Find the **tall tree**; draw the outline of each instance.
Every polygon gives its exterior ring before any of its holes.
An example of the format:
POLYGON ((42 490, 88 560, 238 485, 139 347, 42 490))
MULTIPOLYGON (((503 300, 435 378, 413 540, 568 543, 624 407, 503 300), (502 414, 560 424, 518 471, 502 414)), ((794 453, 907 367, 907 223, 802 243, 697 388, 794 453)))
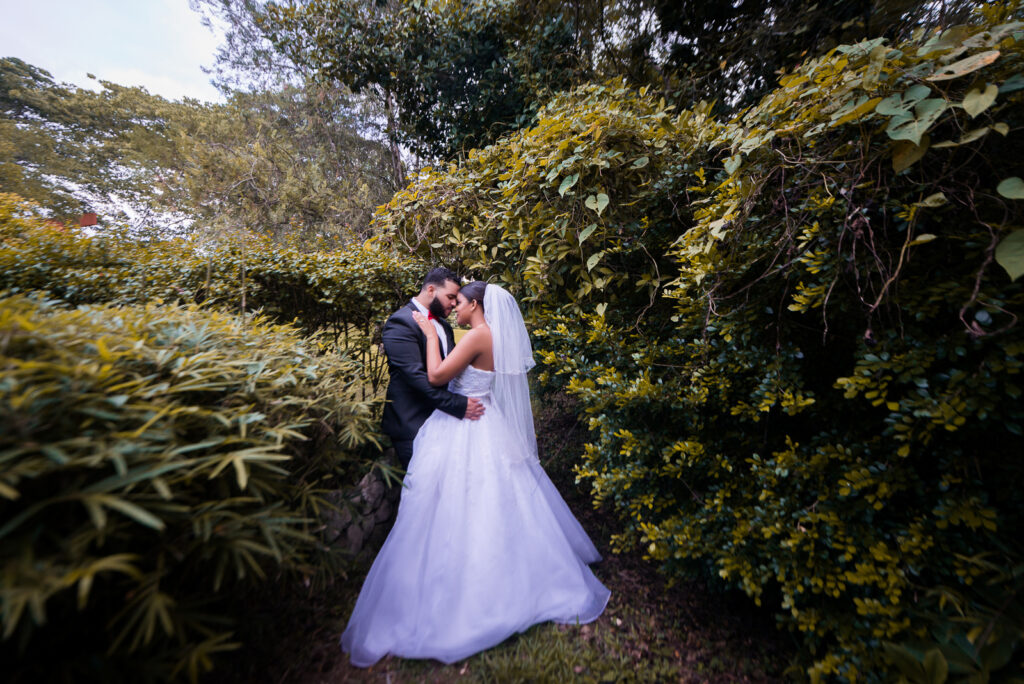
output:
POLYGON ((257 22, 271 41, 295 63, 305 65, 324 81, 344 84, 357 92, 375 92, 384 104, 392 148, 399 144, 427 158, 450 158, 469 147, 482 147, 527 123, 554 91, 566 90, 582 82, 625 76, 634 86, 654 85, 671 101, 684 106, 701 99, 717 100, 722 109, 745 107, 774 84, 777 74, 840 43, 876 37, 905 38, 912 30, 961 22, 974 4, 966 0, 824 0, 811 4, 796 0, 741 0, 734 2, 682 0, 225 0, 259 7, 257 22))
POLYGON ((394 184, 399 187, 405 185, 405 168, 398 138, 394 133, 393 100, 378 89, 364 89, 355 93, 342 83, 316 78, 317 71, 301 51, 285 50, 274 41, 275 22, 268 20, 267 0, 188 0, 192 9, 198 12, 208 26, 216 26, 225 37, 217 51, 214 66, 209 70, 214 76, 214 82, 224 93, 270 91, 288 86, 305 89, 344 94, 349 107, 358 112, 359 127, 365 137, 386 142, 390 151, 391 173, 394 184))
POLYGON ((58 83, 46 72, 11 57, 0 61, 0 191, 16 193, 39 203, 56 219, 73 222, 85 211, 98 209, 109 220, 128 224, 145 234, 153 229, 188 229, 195 219, 203 226, 243 227, 281 237, 339 242, 367 237, 372 208, 387 201, 396 188, 386 147, 364 135, 361 102, 342 89, 278 83, 276 88, 234 93, 225 104, 204 104, 196 101, 170 102, 140 89, 103 82, 100 93, 58 83))
POLYGON ((300 4, 268 3, 262 20, 274 42, 294 60, 311 66, 321 80, 343 84, 356 92, 374 92, 385 104, 390 140, 425 158, 446 158, 473 147, 481 147, 530 121, 539 101, 536 93, 574 83, 582 66, 573 38, 571 25, 557 17, 540 25, 521 23, 525 16, 514 3, 500 1, 426 2, 415 0, 376 2, 369 0, 311 0, 300 4))
POLYGON ((0 58, 0 190, 16 193, 38 202, 57 219, 71 220, 100 204, 116 218, 126 219, 131 208, 153 203, 166 188, 152 182, 158 170, 172 164, 177 152, 170 130, 183 113, 197 106, 195 102, 171 103, 140 88, 128 88, 101 80, 102 91, 95 92, 56 82, 49 73, 15 58, 0 58))
POLYGON ((976 3, 966 0, 942 0, 936 3, 917 0, 820 0, 810 3, 799 0, 741 0, 737 2, 704 2, 697 0, 652 0, 665 71, 671 73, 677 99, 685 106, 698 99, 714 99, 735 107, 752 103, 774 86, 779 70, 794 67, 805 59, 822 54, 839 44, 880 37, 892 40, 908 38, 914 29, 947 26, 965 21, 976 3))
POLYGON ((337 89, 284 85, 275 90, 234 93, 226 104, 209 107, 203 114, 182 123, 180 134, 182 195, 202 224, 249 228, 280 238, 290 237, 307 243, 327 241, 332 244, 367 237, 373 207, 385 203, 396 189, 387 147, 360 134, 359 117, 351 97, 337 89))

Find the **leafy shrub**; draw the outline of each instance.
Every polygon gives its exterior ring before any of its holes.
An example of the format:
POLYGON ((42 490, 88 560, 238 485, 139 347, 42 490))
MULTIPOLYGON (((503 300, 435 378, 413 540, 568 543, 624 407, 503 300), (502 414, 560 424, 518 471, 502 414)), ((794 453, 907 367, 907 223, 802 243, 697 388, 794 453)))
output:
POLYGON ((939 681, 941 672, 975 678, 1019 675, 1022 567, 1020 489, 1024 482, 1020 373, 1024 358, 1022 269, 1022 183, 1015 174, 1024 155, 1024 28, 1019 1, 979 6, 977 22, 890 46, 879 40, 841 47, 799 66, 756 106, 720 123, 704 104, 674 115, 648 95, 617 82, 560 95, 541 113, 536 126, 470 155, 463 165, 424 172, 377 217, 396 243, 450 257, 517 288, 532 305, 543 378, 578 396, 592 434, 578 473, 592 482, 595 499, 613 504, 625 522, 618 544, 642 547, 672 575, 709 571, 775 608, 780 622, 802 635, 806 674, 853 679, 897 670, 913 681, 939 681))
POLYGON ((372 241, 357 247, 325 252, 308 252, 274 243, 264 236, 245 233, 229 234, 216 241, 129 239, 112 228, 91 236, 46 225, 32 205, 12 195, 0 194, 0 288, 17 291, 44 290, 71 304, 113 302, 128 304, 159 300, 204 303, 240 313, 259 310, 283 323, 296 320, 306 334, 321 331, 330 334, 320 340, 358 354, 367 368, 367 379, 375 389, 384 378, 383 358, 374 351, 377 332, 387 315, 417 288, 423 275, 423 263, 374 246, 372 241))
POLYGON ((25 681, 138 681, 196 677, 218 652, 233 648, 231 608, 270 573, 294 572, 313 580, 342 571, 338 557, 318 540, 321 493, 347 479, 376 430, 373 404, 360 400, 361 365, 341 354, 322 354, 293 327, 272 324, 264 316, 245 319, 189 306, 157 305, 65 307, 63 302, 16 294, 0 298, 0 569, 0 601, 4 640, 0 644, 7 675, 25 681))
POLYGON ((541 110, 536 125, 486 149, 471 151, 463 165, 422 169, 409 187, 380 209, 376 222, 395 245, 436 261, 461 261, 468 269, 498 277, 519 290, 524 300, 544 309, 573 311, 655 307, 667 312, 671 305, 655 296, 668 280, 666 253, 689 219, 687 209, 674 196, 683 190, 686 170, 695 168, 685 152, 708 144, 720 126, 700 111, 672 118, 664 102, 655 102, 645 90, 632 91, 620 79, 607 85, 593 85, 556 97, 541 110))

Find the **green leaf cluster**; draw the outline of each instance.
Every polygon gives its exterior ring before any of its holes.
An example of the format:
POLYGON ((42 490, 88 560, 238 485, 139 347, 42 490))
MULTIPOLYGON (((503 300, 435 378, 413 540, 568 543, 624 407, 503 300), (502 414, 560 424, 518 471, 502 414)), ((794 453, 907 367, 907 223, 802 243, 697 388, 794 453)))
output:
POLYGON ((159 191, 168 191, 168 183, 157 181, 158 171, 169 166, 175 154, 172 122, 200 109, 195 103, 171 103, 140 88, 128 88, 104 81, 101 93, 56 82, 48 72, 13 57, 0 58, 0 193, 15 193, 43 204, 53 219, 76 223, 83 212, 93 209, 84 198, 139 204, 155 198, 159 191))
POLYGON ((225 651, 237 648, 245 630, 233 622, 265 578, 287 573, 315 587, 344 577, 348 561, 320 538, 323 514, 334 506, 327 494, 356 482, 376 453, 385 365, 377 346, 383 316, 417 289, 423 266, 370 242, 335 251, 312 252, 249 233, 222 233, 221 239, 132 240, 113 228, 89 236, 46 223, 36 205, 0 193, 0 460, 0 650, 5 662, 18 663, 16 681, 138 681, 197 680, 225 651), (64 644, 60 659, 45 655, 52 643, 64 644))
POLYGON ((364 130, 369 113, 359 111, 361 101, 346 90, 305 83, 258 91, 233 93, 225 104, 176 108, 167 137, 173 142, 175 153, 159 176, 163 191, 154 204, 190 214, 202 228, 243 229, 263 233, 282 242, 296 242, 310 249, 357 243, 366 239, 373 207, 388 200, 398 180, 392 176, 390 156, 385 145, 366 139, 364 130))
POLYGON ((387 103, 389 136, 419 156, 429 158, 450 157, 463 150, 484 145, 528 122, 536 106, 535 91, 562 86, 583 68, 574 40, 575 27, 558 6, 547 11, 524 4, 490 0, 446 2, 404 0, 388 3, 370 3, 363 0, 311 0, 300 5, 268 3, 258 19, 279 50, 296 63, 316 70, 321 81, 342 83, 356 92, 372 92, 387 103))
POLYGON ((1024 484, 1021 388, 1024 302, 1018 246, 1024 211, 1015 189, 1024 148, 1024 26, 1020 2, 982 4, 970 24, 927 33, 890 46, 883 38, 839 47, 799 65, 757 104, 720 121, 706 103, 675 113, 647 92, 616 81, 555 96, 531 127, 468 155, 463 163, 425 170, 376 217, 395 243, 436 259, 457 260, 480 275, 512 286, 528 304, 541 366, 539 379, 577 395, 592 435, 577 473, 592 484, 595 502, 612 505, 624 521, 618 545, 642 549, 671 576, 702 575, 738 587, 772 610, 803 642, 801 669, 812 679, 883 679, 888 671, 967 679, 1020 676, 1022 515, 1017 493, 1024 484))

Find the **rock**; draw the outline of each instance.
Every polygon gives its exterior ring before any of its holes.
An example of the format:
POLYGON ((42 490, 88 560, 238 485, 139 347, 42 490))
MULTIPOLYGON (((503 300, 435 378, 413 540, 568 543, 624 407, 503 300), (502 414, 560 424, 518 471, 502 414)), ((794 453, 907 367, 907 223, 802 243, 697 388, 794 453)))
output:
POLYGON ((387 499, 383 499, 374 514, 374 519, 375 523, 382 523, 386 521, 391 517, 393 509, 391 502, 387 499))
POLYGON ((351 506, 347 505, 341 492, 331 492, 324 497, 330 504, 337 506, 338 510, 331 508, 324 508, 322 515, 324 526, 324 538, 327 543, 333 543, 341 537, 351 523, 353 516, 351 506))
POLYGON ((362 549, 365 537, 365 535, 360 525, 352 524, 346 530, 346 545, 347 550, 353 553, 357 553, 362 549))
POLYGON ((385 487, 379 476, 374 470, 363 477, 359 484, 362 500, 372 508, 376 507, 377 503, 383 498, 385 491, 385 487))
MULTIPOLYGON (((402 491, 401 485, 388 486, 378 470, 373 470, 362 477, 355 487, 334 491, 325 495, 325 499, 339 510, 325 509, 322 514, 324 538, 328 544, 342 547, 351 553, 358 554, 362 551, 375 552, 390 530, 402 491)), ((396 465, 397 461, 392 448, 380 457, 382 462, 396 465)))

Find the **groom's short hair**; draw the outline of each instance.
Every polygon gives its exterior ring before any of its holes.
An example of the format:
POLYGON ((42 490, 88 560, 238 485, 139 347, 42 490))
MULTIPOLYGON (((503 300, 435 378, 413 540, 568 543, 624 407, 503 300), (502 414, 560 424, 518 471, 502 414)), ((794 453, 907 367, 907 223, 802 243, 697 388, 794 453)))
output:
POLYGON ((458 275, 453 271, 444 267, 438 267, 431 270, 424 279, 422 287, 424 289, 429 285, 434 285, 437 287, 443 287, 448 280, 459 284, 460 280, 458 275))

